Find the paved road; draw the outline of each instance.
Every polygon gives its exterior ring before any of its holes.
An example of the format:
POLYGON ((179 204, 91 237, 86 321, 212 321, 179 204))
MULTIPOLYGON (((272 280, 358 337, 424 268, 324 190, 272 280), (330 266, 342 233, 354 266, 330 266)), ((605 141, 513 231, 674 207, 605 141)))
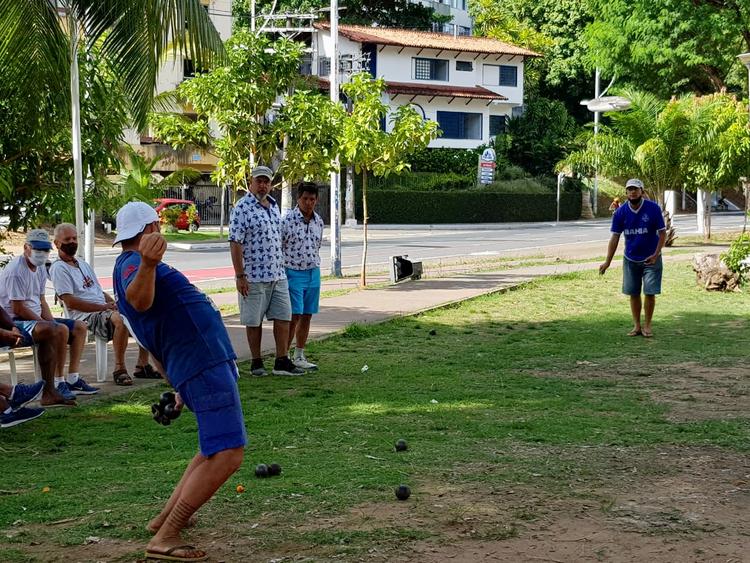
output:
MULTIPOLYGON (((601 243, 603 255, 609 235, 609 220, 592 220, 560 223, 543 223, 505 226, 494 228, 471 226, 432 230, 409 227, 394 229, 376 228, 369 231, 368 264, 374 266, 387 264, 389 256, 405 254, 416 260, 486 256, 500 256, 522 253, 531 254, 563 246, 601 243)), ((227 246, 209 250, 168 251, 164 260, 184 272, 191 281, 209 284, 224 281, 223 285, 231 285, 234 276, 227 246)), ((342 264, 344 268, 358 266, 361 260, 361 229, 343 229, 342 264)), ((741 213, 726 213, 712 216, 712 232, 742 228, 743 218, 741 213)), ((95 268, 104 288, 111 287, 111 274, 115 256, 105 255, 96 257, 95 268)), ((675 223, 680 235, 687 236, 697 234, 695 216, 677 216, 675 223)), ((330 263, 330 247, 326 241, 322 251, 322 270, 327 273, 330 263)))

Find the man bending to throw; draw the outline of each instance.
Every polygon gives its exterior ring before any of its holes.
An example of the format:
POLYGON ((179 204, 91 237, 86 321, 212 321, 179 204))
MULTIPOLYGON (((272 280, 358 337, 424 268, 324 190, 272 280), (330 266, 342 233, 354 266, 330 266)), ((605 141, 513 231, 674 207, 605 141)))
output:
POLYGON ((236 357, 220 315, 207 297, 188 281, 184 275, 161 261, 167 243, 159 231, 159 219, 153 208, 142 202, 131 202, 122 207, 117 214, 117 243, 122 243, 122 252, 115 263, 113 282, 119 309, 137 339, 164 368, 163 374, 177 391, 176 408, 181 409, 183 404, 196 414, 200 451, 192 460, 161 513, 148 526, 155 534, 146 549, 146 558, 180 561, 202 561, 208 558, 204 551, 186 544, 180 535, 195 513, 241 465, 247 439, 237 385, 236 357))

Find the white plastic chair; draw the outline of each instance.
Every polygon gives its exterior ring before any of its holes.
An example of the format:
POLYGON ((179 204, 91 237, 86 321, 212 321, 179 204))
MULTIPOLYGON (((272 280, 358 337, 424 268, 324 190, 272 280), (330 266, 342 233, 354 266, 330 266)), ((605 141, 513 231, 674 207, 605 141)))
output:
MULTIPOLYGON (((108 341, 106 339, 94 334, 90 331, 88 331, 89 337, 94 336, 96 358, 95 362, 96 372, 96 379, 99 384, 107 380, 108 362, 108 352, 107 345, 108 341)), ((63 316, 66 318, 71 318, 68 311, 67 307, 62 299, 59 299, 63 309, 63 316)))
MULTIPOLYGON (((15 352, 19 348, 0 347, 0 352, 7 353, 9 358, 9 365, 11 376, 11 385, 13 386, 17 385, 18 381, 15 357, 15 352)), ((37 348, 36 344, 31 346, 33 356, 34 366, 34 373, 35 381, 41 380, 41 378, 37 354, 37 348)))

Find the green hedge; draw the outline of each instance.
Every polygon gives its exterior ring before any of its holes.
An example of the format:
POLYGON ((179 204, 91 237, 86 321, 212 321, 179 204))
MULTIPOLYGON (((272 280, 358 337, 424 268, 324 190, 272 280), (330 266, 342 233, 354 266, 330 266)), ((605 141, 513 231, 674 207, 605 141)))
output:
MULTIPOLYGON (((369 222, 375 224, 430 224, 453 223, 476 223, 554 221, 556 217, 556 194, 530 194, 524 195, 476 191, 448 192, 415 192, 368 190, 368 200, 369 222)), ((581 193, 562 193, 561 198, 561 220, 573 220, 579 218, 581 207, 581 193)), ((362 218, 362 205, 361 198, 357 200, 357 217, 362 218)))

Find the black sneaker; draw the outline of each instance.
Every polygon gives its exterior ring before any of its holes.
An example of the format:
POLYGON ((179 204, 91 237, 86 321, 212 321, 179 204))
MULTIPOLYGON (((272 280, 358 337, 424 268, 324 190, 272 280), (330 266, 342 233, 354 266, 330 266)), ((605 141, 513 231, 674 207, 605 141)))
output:
POLYGON ((272 373, 275 375, 303 375, 305 372, 305 370, 299 368, 292 362, 288 356, 277 358, 275 360, 273 371, 272 373))
POLYGON ((262 358, 256 358, 251 360, 251 373, 253 376, 260 377, 268 375, 265 367, 262 358))

